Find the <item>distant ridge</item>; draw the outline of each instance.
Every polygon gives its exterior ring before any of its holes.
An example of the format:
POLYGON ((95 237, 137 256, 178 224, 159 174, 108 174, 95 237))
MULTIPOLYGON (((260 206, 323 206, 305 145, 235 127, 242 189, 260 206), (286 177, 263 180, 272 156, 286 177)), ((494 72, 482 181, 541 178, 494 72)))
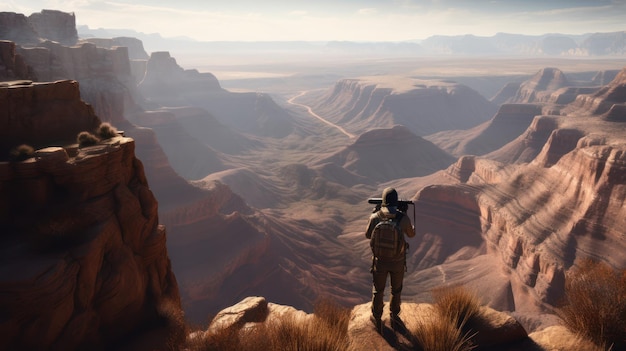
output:
POLYGON ((399 54, 413 56, 440 54, 466 56, 502 55, 555 56, 626 56, 626 31, 599 33, 592 33, 580 35, 559 34, 529 35, 506 33, 498 33, 492 36, 478 36, 469 34, 453 36, 435 35, 423 40, 415 40, 398 42, 314 41, 276 41, 254 42, 221 41, 203 42, 184 37, 166 38, 157 33, 143 33, 128 29, 93 29, 80 24, 77 28, 80 38, 97 37, 101 38, 126 36, 135 37, 142 40, 148 51, 157 51, 188 52, 210 50, 213 54, 230 52, 242 54, 254 52, 291 54, 300 53, 309 53, 315 55, 338 55, 359 56, 365 54, 380 57, 391 57, 399 54))

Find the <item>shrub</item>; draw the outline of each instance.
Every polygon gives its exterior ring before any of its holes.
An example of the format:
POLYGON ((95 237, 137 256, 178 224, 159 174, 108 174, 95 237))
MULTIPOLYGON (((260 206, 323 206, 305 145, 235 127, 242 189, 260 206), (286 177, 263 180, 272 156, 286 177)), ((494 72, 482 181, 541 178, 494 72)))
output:
POLYGON ((10 161, 16 162, 20 162, 28 159, 32 157, 34 157, 34 153, 35 151, 33 147, 29 145, 25 144, 23 144, 11 149, 9 157, 10 161))
POLYGON ((101 124, 100 125, 97 130, 96 134, 100 139, 104 140, 112 138, 118 136, 118 132, 117 129, 107 122, 101 124))
POLYGON ((84 131, 79 133, 77 137, 77 141, 79 145, 79 148, 96 145, 99 141, 98 137, 88 132, 84 131))
POLYGON ((626 348, 626 269, 619 272, 605 264, 586 259, 577 268, 573 268, 567 275, 564 300, 557 310, 557 314, 561 317, 565 326, 575 333, 582 335, 600 346, 607 345, 613 350, 621 350, 626 348))

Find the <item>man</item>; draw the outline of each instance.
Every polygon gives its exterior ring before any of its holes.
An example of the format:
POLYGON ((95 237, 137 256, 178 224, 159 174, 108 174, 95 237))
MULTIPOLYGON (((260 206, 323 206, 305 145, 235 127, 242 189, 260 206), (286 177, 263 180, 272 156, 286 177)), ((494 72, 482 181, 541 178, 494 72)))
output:
POLYGON ((382 201, 380 209, 371 214, 365 235, 367 239, 370 239, 373 255, 372 271, 373 277, 372 304, 372 319, 378 331, 381 331, 382 324, 381 320, 384 304, 383 299, 387 276, 390 276, 391 293, 390 308, 390 319, 392 327, 401 322, 398 316, 401 306, 401 293, 403 286, 403 279, 406 266, 406 247, 404 235, 410 238, 415 236, 414 228, 408 216, 404 213, 398 210, 398 195, 395 189, 388 187, 382 192, 382 201), (374 246, 374 240, 371 240, 377 224, 387 219, 392 219, 400 230, 401 248, 401 253, 392 258, 376 257, 374 246))

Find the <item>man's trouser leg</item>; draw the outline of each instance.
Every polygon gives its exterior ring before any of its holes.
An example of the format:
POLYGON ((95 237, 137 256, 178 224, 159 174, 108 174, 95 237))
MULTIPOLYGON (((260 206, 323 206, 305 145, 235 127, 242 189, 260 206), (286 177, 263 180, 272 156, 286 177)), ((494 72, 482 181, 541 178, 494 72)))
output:
POLYGON ((390 312, 392 317, 398 315, 400 311, 401 307, 401 294, 403 286, 404 269, 404 265, 403 263, 401 269, 395 269, 390 273, 391 279, 391 289, 390 312))
POLYGON ((373 272, 373 278, 372 301, 372 314, 376 319, 380 319, 382 315, 383 311, 384 301, 384 291, 388 272, 385 270, 378 270, 373 272))

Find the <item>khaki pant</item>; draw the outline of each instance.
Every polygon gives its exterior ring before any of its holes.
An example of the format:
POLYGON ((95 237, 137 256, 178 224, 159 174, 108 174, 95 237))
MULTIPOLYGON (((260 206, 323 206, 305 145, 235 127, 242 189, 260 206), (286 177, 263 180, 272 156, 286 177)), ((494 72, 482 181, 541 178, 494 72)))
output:
POLYGON ((405 261, 385 262, 376 261, 373 265, 373 271, 372 310, 372 314, 375 318, 380 319, 383 312, 384 303, 383 299, 385 286, 386 286, 387 276, 390 276, 391 293, 390 308, 391 315, 396 315, 400 312, 401 298, 401 294, 403 286, 403 280, 405 269, 405 261))

